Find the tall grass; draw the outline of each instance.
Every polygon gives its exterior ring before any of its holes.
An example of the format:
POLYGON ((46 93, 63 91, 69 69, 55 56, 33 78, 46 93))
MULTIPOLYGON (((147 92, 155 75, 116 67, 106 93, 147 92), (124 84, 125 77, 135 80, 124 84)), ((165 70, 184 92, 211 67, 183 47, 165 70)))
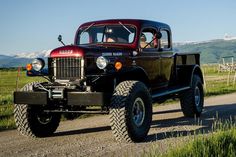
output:
POLYGON ((211 131, 206 133, 202 132, 194 132, 193 136, 189 138, 185 141, 180 142, 174 145, 178 147, 171 146, 170 150, 168 150, 165 152, 161 152, 157 146, 153 145, 153 146, 150 150, 145 152, 143 156, 153 157, 157 156, 164 157, 235 157, 236 155, 236 125, 235 121, 236 119, 231 118, 222 120, 217 118, 218 117, 216 114, 216 118, 212 125, 212 129, 211 131))
POLYGON ((233 128, 227 131, 220 131, 210 135, 211 136, 206 136, 196 137, 194 141, 187 144, 180 148, 176 148, 175 150, 172 150, 161 156, 164 157, 235 157, 236 155, 236 128, 233 128))

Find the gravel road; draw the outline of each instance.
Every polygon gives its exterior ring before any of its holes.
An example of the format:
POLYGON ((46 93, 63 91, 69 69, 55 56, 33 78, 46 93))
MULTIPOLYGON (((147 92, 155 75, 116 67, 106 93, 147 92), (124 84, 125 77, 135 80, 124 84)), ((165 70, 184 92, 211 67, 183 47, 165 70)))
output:
POLYGON ((116 142, 113 137, 109 124, 109 115, 101 115, 87 118, 61 122, 57 131, 53 137, 32 139, 22 136, 15 130, 6 131, 0 132, 0 156, 5 157, 12 156, 10 157, 29 156, 139 156, 143 151, 147 151, 154 145, 159 148, 160 151, 164 151, 172 146, 176 146, 178 142, 187 137, 192 133, 198 131, 202 131, 205 133, 211 131, 212 125, 217 114, 219 118, 227 120, 231 116, 236 118, 236 93, 208 98, 205 99, 205 108, 203 114, 200 119, 184 118, 179 104, 174 104, 154 107, 153 122, 146 141, 134 144, 124 144, 116 142))

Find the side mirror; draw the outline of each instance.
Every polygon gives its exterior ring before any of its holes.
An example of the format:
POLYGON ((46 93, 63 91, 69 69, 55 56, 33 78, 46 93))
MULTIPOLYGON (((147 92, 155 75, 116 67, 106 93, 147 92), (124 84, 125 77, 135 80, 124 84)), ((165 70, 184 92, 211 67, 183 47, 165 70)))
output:
POLYGON ((58 37, 58 41, 61 42, 62 40, 62 35, 59 35, 58 37))
POLYGON ((60 42, 65 46, 64 42, 62 40, 62 35, 59 35, 58 38, 59 43, 60 42))
POLYGON ((159 39, 161 39, 162 35, 161 32, 157 32, 156 38, 159 39))

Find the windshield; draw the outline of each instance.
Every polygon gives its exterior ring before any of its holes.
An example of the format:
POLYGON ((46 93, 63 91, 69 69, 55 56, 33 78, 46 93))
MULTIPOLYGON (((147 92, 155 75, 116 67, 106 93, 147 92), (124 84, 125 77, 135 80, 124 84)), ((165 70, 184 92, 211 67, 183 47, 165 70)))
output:
POLYGON ((90 44, 98 44, 102 43, 117 44, 129 44, 133 42, 134 41, 135 33, 135 27, 128 25, 123 25, 121 22, 120 25, 107 25, 93 26, 93 24, 87 27, 80 29, 78 34, 77 41, 77 45, 90 44))

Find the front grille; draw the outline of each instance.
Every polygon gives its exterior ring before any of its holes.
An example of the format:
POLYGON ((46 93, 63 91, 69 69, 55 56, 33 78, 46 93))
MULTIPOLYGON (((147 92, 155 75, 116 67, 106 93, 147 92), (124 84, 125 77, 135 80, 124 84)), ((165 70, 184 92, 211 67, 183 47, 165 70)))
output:
POLYGON ((50 58, 49 61, 49 71, 51 75, 52 75, 54 79, 65 80, 72 80, 79 79, 83 78, 83 73, 84 63, 83 58, 79 57, 81 58, 50 58))

